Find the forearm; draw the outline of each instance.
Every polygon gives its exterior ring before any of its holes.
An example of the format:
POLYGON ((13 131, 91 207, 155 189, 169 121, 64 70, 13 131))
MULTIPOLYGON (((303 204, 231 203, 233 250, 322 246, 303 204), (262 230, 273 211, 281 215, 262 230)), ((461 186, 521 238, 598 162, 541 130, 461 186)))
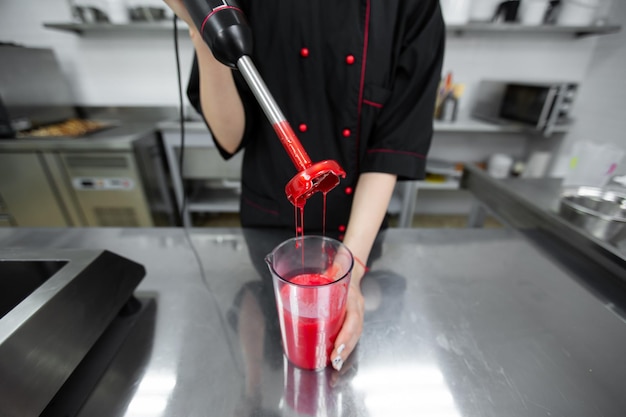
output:
POLYGON ((215 59, 211 51, 196 31, 192 29, 191 36, 197 56, 199 70, 200 100, 202 112, 213 133, 216 140, 227 152, 234 153, 240 145, 243 136, 245 125, 245 116, 244 109, 233 79, 232 70, 215 59))
MULTIPOLYGON (((365 173, 360 175, 356 188, 348 226, 344 238, 344 242, 350 249, 354 256, 364 263, 366 263, 372 247, 385 215, 396 183, 396 175, 381 173, 365 173)), ((355 261, 353 279, 353 284, 359 284, 364 272, 364 267, 355 261)))

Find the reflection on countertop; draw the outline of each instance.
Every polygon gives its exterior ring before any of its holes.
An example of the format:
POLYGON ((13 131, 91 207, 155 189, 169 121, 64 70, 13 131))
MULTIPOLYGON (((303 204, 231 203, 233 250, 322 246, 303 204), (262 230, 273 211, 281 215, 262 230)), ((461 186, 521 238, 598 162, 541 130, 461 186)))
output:
POLYGON ((380 236, 371 259, 371 272, 364 278, 363 287, 367 307, 363 335, 349 363, 338 373, 330 369, 319 373, 302 371, 289 365, 282 355, 274 302, 263 258, 277 243, 292 235, 290 231, 231 229, 134 229, 93 228, 89 229, 0 229, 0 247, 53 248, 108 248, 145 266, 146 274, 135 295, 155 299, 156 312, 150 332, 132 333, 78 414, 86 416, 199 415, 268 416, 285 415, 398 416, 421 415, 471 417, 486 416, 589 415, 622 416, 626 406, 621 383, 626 377, 623 348, 626 344, 626 321, 615 306, 625 307, 623 291, 594 292, 584 283, 609 279, 599 265, 577 256, 556 239, 541 249, 523 232, 511 229, 450 229, 446 230, 390 229, 380 236), (124 392, 110 389, 121 379, 124 392))

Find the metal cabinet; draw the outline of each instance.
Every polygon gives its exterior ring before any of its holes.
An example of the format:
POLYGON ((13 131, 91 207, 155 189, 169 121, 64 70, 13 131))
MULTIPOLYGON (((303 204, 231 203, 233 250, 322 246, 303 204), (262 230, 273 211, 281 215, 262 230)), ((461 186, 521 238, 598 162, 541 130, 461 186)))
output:
POLYGON ((35 227, 58 226, 70 226, 74 225, 63 202, 58 193, 53 179, 43 160, 43 156, 39 153, 15 152, 17 153, 0 153, 0 195, 2 200, 4 221, 0 222, 4 226, 28 226, 35 227))
POLYGON ((113 227, 137 227, 170 226, 176 224, 174 210, 167 186, 157 133, 150 131, 127 136, 124 140, 107 139, 97 142, 91 139, 57 142, 52 139, 41 141, 17 140, 4 143, 0 147, 0 198, 5 209, 0 209, 0 226, 52 227, 76 226, 113 227))
POLYGON ((184 224, 188 226, 192 225, 191 213, 238 213, 241 188, 241 168, 243 152, 238 153, 228 160, 224 160, 215 146, 210 133, 204 124, 200 122, 185 122, 185 139, 184 150, 181 150, 181 138, 178 123, 168 122, 160 125, 165 153, 170 171, 172 187, 174 191, 178 208, 184 224), (180 162, 181 152, 183 157, 183 165, 181 170, 180 162))
POLYGON ((14 225, 14 223, 9 213, 8 214, 8 209, 2 198, 2 196, 0 193, 0 227, 9 227, 14 225))
POLYGON ((142 189, 142 183, 133 153, 127 152, 106 152, 90 153, 65 152, 55 155, 68 180, 67 184, 71 189, 77 205, 87 225, 129 227, 149 227, 153 226, 149 208, 142 189))

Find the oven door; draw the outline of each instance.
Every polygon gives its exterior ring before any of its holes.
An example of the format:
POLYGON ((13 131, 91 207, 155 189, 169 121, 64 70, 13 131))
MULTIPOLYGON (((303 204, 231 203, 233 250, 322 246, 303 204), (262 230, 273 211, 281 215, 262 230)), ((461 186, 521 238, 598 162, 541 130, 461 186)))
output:
POLYGON ((558 91, 558 86, 537 86, 525 84, 507 84, 502 100, 499 117, 503 119, 521 122, 529 125, 541 131, 546 125, 556 100, 558 91))

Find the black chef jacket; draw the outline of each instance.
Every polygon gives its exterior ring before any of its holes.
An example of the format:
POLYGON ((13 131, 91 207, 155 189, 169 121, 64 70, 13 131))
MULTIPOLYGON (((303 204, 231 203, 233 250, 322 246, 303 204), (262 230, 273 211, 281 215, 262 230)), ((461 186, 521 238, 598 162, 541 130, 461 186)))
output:
MULTIPOLYGON (((438 0, 347 0, 335 1, 245 0, 239 2, 250 23, 255 38, 252 60, 313 162, 330 159, 338 162, 348 174, 327 196, 326 234, 340 236, 346 227, 352 201, 352 194, 360 173, 377 172, 396 174, 399 179, 420 179, 424 176, 426 156, 431 142, 434 101, 441 74, 445 37, 445 31, 438 0)), ((241 147, 245 149, 242 172, 241 221, 244 227, 295 227, 295 208, 286 198, 284 187, 297 171, 239 72, 235 70, 235 81, 245 109, 246 123, 241 147)), ((317 192, 306 204, 304 211, 304 233, 313 233, 322 230, 322 194, 317 192)), ((189 99, 200 114, 198 68, 195 58, 188 88, 189 99)), ((216 143, 224 158, 232 157, 216 143)))

